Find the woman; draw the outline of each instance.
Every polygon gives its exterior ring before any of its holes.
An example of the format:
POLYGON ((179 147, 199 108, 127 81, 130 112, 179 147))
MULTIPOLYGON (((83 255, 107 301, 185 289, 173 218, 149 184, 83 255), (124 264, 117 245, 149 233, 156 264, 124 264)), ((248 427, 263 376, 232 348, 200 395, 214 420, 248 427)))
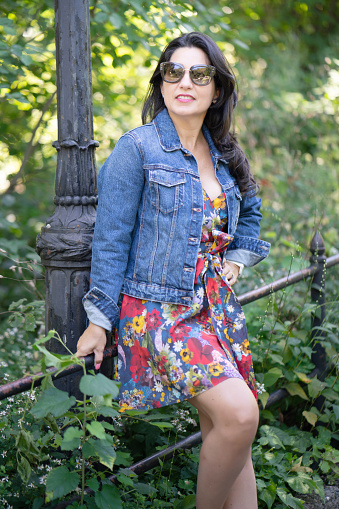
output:
POLYGON ((143 111, 143 126, 124 134, 99 172, 99 201, 93 245, 91 288, 83 300, 90 324, 78 342, 78 357, 94 353, 96 368, 100 367, 106 342, 106 331, 115 326, 119 329, 118 360, 121 408, 152 408, 186 400, 198 409, 203 442, 200 455, 197 489, 197 509, 256 509, 256 486, 251 457, 251 446, 258 424, 255 383, 244 317, 232 289, 241 267, 254 265, 268 255, 269 244, 258 239, 261 215, 259 211, 261 202, 255 195, 256 185, 243 152, 229 131, 236 102, 235 79, 223 55, 215 43, 208 36, 195 32, 176 38, 164 49, 151 80, 143 111))

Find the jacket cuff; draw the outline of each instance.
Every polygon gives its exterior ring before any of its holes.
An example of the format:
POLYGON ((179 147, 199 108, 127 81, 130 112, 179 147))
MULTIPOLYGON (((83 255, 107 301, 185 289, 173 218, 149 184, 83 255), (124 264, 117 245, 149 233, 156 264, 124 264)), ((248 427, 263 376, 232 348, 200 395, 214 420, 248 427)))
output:
POLYGON ((242 263, 247 267, 254 266, 269 255, 270 248, 270 244, 266 242, 259 239, 247 237, 235 237, 225 253, 225 258, 229 261, 242 263))
POLYGON ((109 296, 96 287, 94 287, 83 297, 82 301, 86 311, 86 306, 85 304, 87 301, 94 305, 106 318, 110 324, 109 330, 111 330, 119 319, 120 313, 119 307, 117 305, 109 296))
POLYGON ((107 331, 111 331, 112 326, 110 321, 103 312, 99 310, 97 306, 92 303, 89 299, 86 299, 83 304, 85 310, 87 314, 88 320, 92 323, 101 327, 107 330, 107 331))

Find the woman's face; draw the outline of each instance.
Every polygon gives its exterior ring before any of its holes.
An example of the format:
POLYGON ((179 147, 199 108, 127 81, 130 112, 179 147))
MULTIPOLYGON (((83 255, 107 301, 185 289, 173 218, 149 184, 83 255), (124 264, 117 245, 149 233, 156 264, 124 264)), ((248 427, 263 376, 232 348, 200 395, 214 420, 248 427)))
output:
POLYGON ((163 81, 161 85, 161 91, 163 95, 164 101, 170 115, 173 120, 195 119, 202 123, 207 111, 213 100, 218 97, 218 92, 215 87, 215 83, 213 78, 210 84, 203 86, 194 84, 191 80, 188 69, 192 66, 198 64, 211 65, 207 56, 200 48, 192 47, 184 47, 176 50, 169 61, 182 64, 186 70, 184 76, 178 83, 170 83, 163 81))

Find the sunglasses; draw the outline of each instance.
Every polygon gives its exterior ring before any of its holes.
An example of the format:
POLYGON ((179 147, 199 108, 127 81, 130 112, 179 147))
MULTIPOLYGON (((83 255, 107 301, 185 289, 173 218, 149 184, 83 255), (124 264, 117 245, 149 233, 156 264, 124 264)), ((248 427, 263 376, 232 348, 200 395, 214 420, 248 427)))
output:
POLYGON ((211 83, 212 78, 216 74, 216 70, 214 66, 210 65, 204 65, 202 64, 194 65, 189 69, 185 69, 183 65, 178 63, 170 62, 164 62, 160 64, 160 70, 163 81, 170 83, 178 83, 183 77, 186 70, 189 70, 190 78, 193 83, 200 86, 205 86, 211 83))

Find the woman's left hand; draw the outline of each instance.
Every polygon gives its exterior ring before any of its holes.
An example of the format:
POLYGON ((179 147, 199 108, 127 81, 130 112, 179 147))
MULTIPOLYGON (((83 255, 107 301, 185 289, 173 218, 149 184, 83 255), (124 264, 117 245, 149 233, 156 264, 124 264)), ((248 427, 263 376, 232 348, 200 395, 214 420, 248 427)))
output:
POLYGON ((226 278, 230 286, 232 286, 237 280, 239 272, 239 266, 238 266, 230 261, 224 260, 223 263, 223 274, 226 278))

